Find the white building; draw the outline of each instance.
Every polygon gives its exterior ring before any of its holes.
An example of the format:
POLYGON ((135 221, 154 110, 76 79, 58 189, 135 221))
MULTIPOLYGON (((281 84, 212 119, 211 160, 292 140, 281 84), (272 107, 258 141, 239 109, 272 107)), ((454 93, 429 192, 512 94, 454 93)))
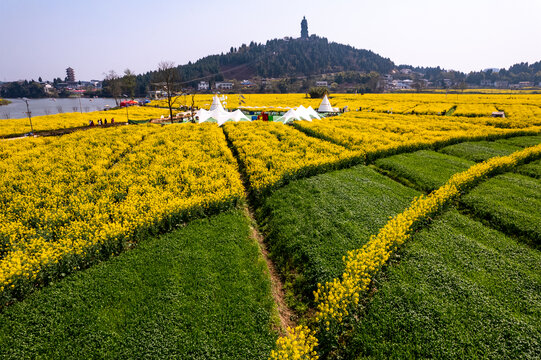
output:
POLYGON ((90 83, 97 89, 102 89, 103 85, 102 81, 100 80, 96 80, 92 79, 94 80, 90 80, 90 83))
POLYGON ((492 86, 495 84, 492 81, 488 80, 481 80, 480 85, 483 86, 492 86))
POLYGON ((412 80, 407 79, 405 80, 394 80, 391 82, 392 86, 394 89, 403 90, 407 90, 412 88, 413 82, 412 80))
POLYGON ((326 81, 316 81, 315 85, 318 87, 328 87, 328 82, 326 81))
POLYGON ((233 83, 229 82, 216 82, 215 87, 216 89, 231 90, 233 87, 233 83))
POLYGON ((208 90, 210 86, 209 87, 209 82, 204 81, 200 81, 198 84, 198 91, 204 90, 208 90))
POLYGON ((49 85, 48 83, 44 85, 44 90, 46 94, 50 94, 54 92, 54 88, 50 83, 49 85))
POLYGON ((519 86, 520 88, 533 87, 534 85, 534 83, 529 81, 521 81, 523 82, 519 82, 519 86))
POLYGON ((149 91, 148 93, 148 97, 151 98, 158 99, 166 96, 167 94, 166 92, 161 90, 156 90, 158 91, 149 91))

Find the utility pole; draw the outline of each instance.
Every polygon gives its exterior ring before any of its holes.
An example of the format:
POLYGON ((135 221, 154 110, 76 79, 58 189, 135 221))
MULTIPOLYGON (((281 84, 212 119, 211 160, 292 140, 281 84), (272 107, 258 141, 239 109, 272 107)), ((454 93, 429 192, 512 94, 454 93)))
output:
POLYGON ((32 136, 34 134, 33 129, 31 118, 31 113, 29 109, 29 105, 28 101, 29 99, 25 97, 21 99, 26 102, 27 110, 27 116, 28 116, 31 128, 31 132, 32 136))

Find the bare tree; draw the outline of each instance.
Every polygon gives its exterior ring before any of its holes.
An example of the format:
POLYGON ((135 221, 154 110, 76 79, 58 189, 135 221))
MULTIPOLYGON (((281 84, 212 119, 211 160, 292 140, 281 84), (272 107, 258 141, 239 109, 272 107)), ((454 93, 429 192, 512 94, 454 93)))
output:
POLYGON ((176 92, 179 90, 180 86, 179 82, 180 80, 180 74, 178 69, 173 62, 165 61, 161 61, 158 65, 158 69, 156 75, 156 81, 155 85, 164 90, 165 90, 167 98, 167 102, 169 109, 171 122, 173 122, 173 113, 172 109, 174 104, 179 98, 181 96, 176 96, 176 92))
POLYGON ((195 114, 195 99, 196 93, 195 91, 192 95, 191 102, 191 119, 192 123, 196 123, 195 114))
POLYGON ((106 89, 114 99, 117 107, 118 105, 119 107, 119 99, 121 95, 122 87, 122 83, 120 78, 117 73, 113 70, 110 70, 107 74, 103 74, 105 75, 104 80, 106 89))

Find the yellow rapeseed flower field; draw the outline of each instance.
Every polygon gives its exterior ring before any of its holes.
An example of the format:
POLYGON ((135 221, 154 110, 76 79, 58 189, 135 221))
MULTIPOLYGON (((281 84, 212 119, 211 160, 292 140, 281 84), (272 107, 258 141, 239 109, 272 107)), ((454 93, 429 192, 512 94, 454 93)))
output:
MULTIPOLYGON (((399 94, 331 94, 330 101, 332 106, 352 110, 360 110, 364 113, 384 113, 418 115, 439 115, 452 114, 452 116, 482 117, 486 121, 493 111, 505 111, 507 117, 515 122, 528 119, 532 125, 541 125, 541 95, 524 93, 496 94, 438 94, 397 93, 399 94)), ((305 94, 244 94, 242 99, 239 94, 223 95, 225 108, 233 109, 241 106, 244 112, 265 110, 283 112, 300 105, 311 106, 317 110, 322 99, 311 99, 305 94)), ((33 117, 34 131, 54 130, 88 125, 90 120, 96 121, 101 118, 114 118, 118 121, 126 121, 126 109, 82 113, 68 113, 33 117)), ((166 107, 166 100, 155 100, 147 107, 129 107, 129 119, 134 120, 144 120, 169 115, 167 110, 156 106, 166 107)), ((0 137, 8 136, 30 132, 30 125, 27 119, 0 120, 0 137)), ((212 102, 213 94, 195 94, 194 105, 199 108, 209 108, 212 102)), ((192 106, 192 95, 178 96, 175 107, 192 106)))
MULTIPOLYGON (((293 128, 279 123, 255 121, 254 122, 226 123, 223 128, 235 149, 246 173, 252 190, 257 197, 294 179, 348 166, 392 154, 436 146, 442 146, 462 141, 534 134, 541 133, 541 126, 531 126, 530 121, 516 122, 515 128, 503 128, 491 118, 486 121, 477 121, 473 118, 426 116, 422 115, 403 115, 356 112, 349 112, 337 117, 320 120, 295 122, 293 128)), ((508 119, 506 125, 513 124, 508 119)))
POLYGON ((238 152, 239 159, 242 163, 253 191, 257 197, 269 190, 280 186, 294 179, 315 174, 324 171, 337 168, 353 161, 359 162, 365 160, 360 152, 351 151, 341 146, 337 145, 311 137, 288 126, 278 123, 257 121, 253 122, 225 123, 224 131, 238 152))
MULTIPOLYGON (((127 122, 127 113, 130 120, 144 120, 163 117, 169 117, 169 112, 164 109, 151 107, 147 107, 133 106, 128 109, 128 113, 125 109, 120 109, 82 113, 74 112, 32 117, 32 124, 35 132, 61 129, 87 126, 91 120, 96 124, 99 119, 106 119, 110 123, 113 118, 117 122, 127 122)), ((27 133, 31 131, 29 120, 25 118, 13 119, 0 120, 0 137, 27 133)))
POLYGON ((294 126, 309 134, 344 146, 353 151, 363 151, 367 158, 372 158, 404 151, 413 150, 436 145, 442 146, 448 144, 461 141, 492 138, 516 135, 535 134, 541 132, 541 126, 534 125, 528 120, 515 122, 511 120, 488 118, 484 120, 477 120, 470 118, 449 117, 417 115, 382 114, 358 112, 349 112, 326 121, 296 122, 294 126), (502 125, 501 121, 505 121, 506 126, 502 125))
POLYGON ((191 218, 217 212, 232 207, 243 198, 244 192, 236 166, 236 162, 227 146, 223 132, 214 125, 177 124, 164 127, 153 125, 96 129, 55 138, 37 138, 0 142, 1 163, 0 202, 0 294, 9 299, 11 288, 17 294, 33 283, 38 283, 89 264, 94 260, 118 252, 142 235, 171 228, 191 218))
MULTIPOLYGON (((532 112, 538 114, 541 103, 541 95, 537 94, 518 93, 506 94, 470 94, 410 93, 393 93, 391 94, 331 94, 329 98, 332 106, 340 108, 346 107, 350 110, 358 110, 372 112, 402 114, 445 115, 450 109, 455 109, 453 116, 484 117, 490 116, 493 111, 507 111, 511 117, 529 117, 532 112)), ((311 106, 317 110, 322 99, 312 99, 305 94, 243 94, 241 99, 239 94, 227 94, 218 96, 225 101, 225 108, 234 109, 241 106, 244 111, 282 111, 302 105, 306 107, 311 106)), ((194 103, 196 107, 208 109, 212 102, 213 94, 195 94, 194 103)), ((192 106, 192 95, 179 97, 174 106, 192 106)), ((149 105, 167 107, 165 100, 155 100, 149 105)))

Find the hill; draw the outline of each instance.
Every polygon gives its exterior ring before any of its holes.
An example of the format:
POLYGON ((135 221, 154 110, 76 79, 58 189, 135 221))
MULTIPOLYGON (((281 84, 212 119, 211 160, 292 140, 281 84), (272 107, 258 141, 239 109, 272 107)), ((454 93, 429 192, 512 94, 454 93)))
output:
MULTIPOLYGON (((244 44, 238 48, 232 47, 228 53, 224 54, 207 56, 193 63, 189 63, 178 67, 183 82, 188 86, 196 86, 197 82, 202 79, 209 81, 234 80, 248 79, 253 77, 272 78, 300 77, 348 71, 388 73, 396 66, 391 60, 383 57, 369 50, 357 49, 351 46, 328 41, 326 38, 313 35, 308 38, 293 39, 289 38, 268 40, 265 45, 252 42, 248 45, 244 44)), ((138 81, 140 86, 148 83, 155 72, 153 71, 139 76, 138 81)))

